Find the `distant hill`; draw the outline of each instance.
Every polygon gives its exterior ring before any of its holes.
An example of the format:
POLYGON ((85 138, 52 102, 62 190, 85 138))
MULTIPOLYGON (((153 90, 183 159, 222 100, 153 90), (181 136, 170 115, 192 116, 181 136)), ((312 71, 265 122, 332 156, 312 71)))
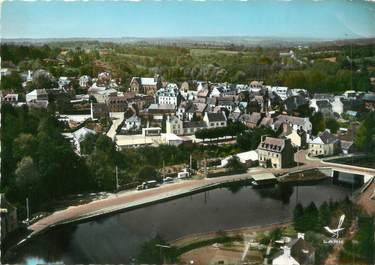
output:
POLYGON ((375 43, 375 38, 341 39, 343 40, 331 40, 308 38, 302 38, 260 37, 233 36, 223 37, 193 37, 167 38, 140 38, 134 37, 112 38, 54 38, 34 39, 30 38, 8 39, 5 38, 1 39, 2 43, 27 44, 38 44, 71 42, 100 42, 104 43, 133 44, 170 45, 185 46, 189 47, 198 45, 217 46, 231 46, 229 45, 254 47, 258 46, 267 47, 289 47, 299 45, 319 46, 334 45, 358 44, 361 45, 375 43))

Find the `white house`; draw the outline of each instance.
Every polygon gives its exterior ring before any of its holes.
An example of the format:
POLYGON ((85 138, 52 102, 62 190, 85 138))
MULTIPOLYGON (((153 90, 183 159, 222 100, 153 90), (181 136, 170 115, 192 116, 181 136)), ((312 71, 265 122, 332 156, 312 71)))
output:
POLYGON ((68 77, 59 77, 58 84, 59 88, 61 89, 69 85, 71 81, 70 81, 68 77))
POLYGON ((17 103, 18 101, 18 94, 10 93, 8 94, 6 94, 3 98, 2 100, 5 102, 13 103, 17 103))
POLYGON ((157 91, 155 95, 155 99, 157 104, 167 104, 177 106, 178 104, 179 94, 179 90, 176 84, 168 84, 166 88, 162 88, 157 91))
POLYGON ((183 125, 183 121, 177 117, 175 116, 168 116, 166 122, 166 132, 170 134, 181 135, 185 134, 184 133, 183 125))
POLYGON ((283 100, 284 100, 291 96, 292 94, 288 87, 272 86, 274 87, 268 86, 268 89, 275 93, 276 94, 283 100))
POLYGON ((72 133, 73 140, 73 144, 75 148, 75 151, 80 155, 81 153, 80 144, 88 135, 93 134, 94 134, 95 136, 96 132, 90 129, 83 127, 79 129, 72 133))
POLYGON ((217 97, 221 96, 230 91, 230 88, 225 84, 217 84, 219 85, 215 85, 212 89, 210 95, 210 97, 217 97))
POLYGON ((91 81, 91 77, 87 75, 84 75, 79 78, 79 83, 80 87, 88 87, 88 86, 91 81))
POLYGON ((291 249, 287 246, 282 247, 283 250, 283 254, 282 254, 274 259, 273 258, 272 265, 300 265, 300 264, 296 259, 292 257, 291 253, 291 249))
MULTIPOLYGON (((259 158, 258 153, 254 150, 250 151, 244 152, 241 153, 237 153, 235 156, 240 160, 240 162, 249 166, 253 165, 254 163, 258 162, 259 158)), ((227 157, 222 160, 221 161, 221 167, 225 167, 228 163, 228 162, 232 157, 233 156, 228 156, 230 157, 227 157)))
POLYGON ((340 150, 340 140, 335 136, 328 131, 330 130, 325 130, 324 132, 320 133, 317 137, 312 140, 308 140, 309 148, 309 154, 312 156, 330 156, 336 154, 341 151, 340 150))
POLYGON ((210 113, 206 112, 204 117, 203 120, 207 125, 207 128, 226 127, 227 125, 227 119, 224 113, 222 112, 214 113, 210 113))
POLYGON ((274 123, 273 128, 273 129, 277 129, 274 126, 277 124, 282 125, 280 124, 285 123, 291 126, 293 130, 304 130, 307 134, 311 134, 312 126, 311 122, 310 122, 309 118, 305 118, 293 116, 285 115, 281 115, 277 116, 277 123, 274 123))
POLYGON ((29 102, 43 100, 48 100, 48 96, 46 90, 44 89, 35 89, 29 93, 26 94, 26 102, 29 102))
POLYGON ((138 116, 134 115, 125 120, 123 125, 121 129, 121 130, 125 131, 134 130, 139 130, 141 127, 141 120, 138 116))
POLYGON ((250 87, 250 92, 256 94, 262 93, 262 92, 264 88, 263 81, 252 81, 251 83, 250 81, 249 89, 250 87))
POLYGON ((171 133, 164 133, 166 134, 162 134, 162 138, 166 144, 171 145, 177 146, 183 143, 184 141, 183 139, 175 134, 171 133))

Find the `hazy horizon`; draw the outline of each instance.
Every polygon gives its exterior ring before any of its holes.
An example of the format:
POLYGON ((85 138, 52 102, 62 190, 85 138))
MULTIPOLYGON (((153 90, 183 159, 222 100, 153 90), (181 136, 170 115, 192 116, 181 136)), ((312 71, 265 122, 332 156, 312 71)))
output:
POLYGON ((157 39, 216 38, 301 39, 334 40, 375 38, 375 2, 363 0, 352 1, 344 0, 250 0, 248 1, 120 1, 101 2, 23 1, 6 1, 2 3, 1 34, 1 39, 41 39, 86 38, 98 39, 103 38, 146 38, 157 39))

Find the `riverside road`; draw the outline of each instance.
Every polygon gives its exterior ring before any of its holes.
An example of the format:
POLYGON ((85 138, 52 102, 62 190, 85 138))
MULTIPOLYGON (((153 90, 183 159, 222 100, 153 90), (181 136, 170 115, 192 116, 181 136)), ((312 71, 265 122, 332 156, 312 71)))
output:
POLYGON ((56 211, 50 215, 43 218, 30 225, 28 229, 33 232, 28 236, 30 237, 48 228, 61 224, 75 221, 117 211, 147 204, 154 202, 187 194, 212 186, 227 182, 233 182, 243 180, 250 179, 252 174, 264 173, 268 172, 276 174, 282 174, 304 170, 322 168, 331 168, 339 170, 352 170, 365 174, 375 176, 375 169, 355 167, 347 165, 324 162, 318 159, 311 159, 306 156, 306 151, 300 151, 295 154, 295 160, 299 165, 292 168, 280 169, 251 168, 247 173, 220 177, 181 181, 169 184, 165 184, 153 189, 138 191, 133 190, 120 192, 116 194, 113 194, 106 198, 97 200, 76 206, 72 206, 60 211, 56 211))

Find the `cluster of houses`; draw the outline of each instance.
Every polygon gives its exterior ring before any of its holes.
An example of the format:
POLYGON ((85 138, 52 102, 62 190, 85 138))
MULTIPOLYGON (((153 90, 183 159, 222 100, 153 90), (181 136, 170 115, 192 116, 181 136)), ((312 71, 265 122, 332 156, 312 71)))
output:
MULTIPOLYGON (((68 95, 73 114, 56 113, 59 119, 68 122, 70 126, 78 126, 88 119, 97 120, 110 117, 110 113, 123 111, 124 115, 119 128, 115 128, 117 133, 113 139, 122 147, 169 143, 167 139, 173 139, 170 143, 178 144, 188 141, 197 141, 193 135, 199 130, 221 127, 225 127, 232 122, 240 122, 250 129, 267 126, 277 133, 277 139, 266 135, 258 147, 259 164, 276 168, 291 166, 293 154, 297 149, 308 149, 311 156, 329 156, 341 152, 348 153, 353 151, 353 137, 355 128, 344 129, 338 134, 334 135, 327 130, 318 135, 312 136, 312 125, 309 118, 299 117, 301 110, 311 109, 315 112, 320 112, 326 117, 355 121, 359 109, 375 110, 375 93, 367 93, 348 91, 340 95, 326 94, 318 94, 310 95, 305 89, 291 89, 287 87, 264 85, 262 81, 253 81, 247 84, 213 83, 206 81, 186 81, 179 85, 165 81, 158 75, 151 77, 132 77, 129 86, 126 90, 119 80, 112 77, 110 72, 102 72, 95 78, 85 75, 76 79, 61 77, 57 80, 57 87, 52 89, 35 89, 26 94, 24 102, 20 102, 20 95, 13 93, 3 93, 2 100, 16 105, 25 104, 34 107, 47 107, 51 96, 56 99, 61 95, 68 95), (73 82, 84 94, 69 93, 74 89, 73 82), (75 110, 78 114, 74 115, 75 110)), ((25 87, 37 77, 41 75, 51 77, 49 73, 43 70, 33 72, 29 71, 23 75, 25 87)), ((77 143, 77 139, 71 135, 73 142, 77 143)))

